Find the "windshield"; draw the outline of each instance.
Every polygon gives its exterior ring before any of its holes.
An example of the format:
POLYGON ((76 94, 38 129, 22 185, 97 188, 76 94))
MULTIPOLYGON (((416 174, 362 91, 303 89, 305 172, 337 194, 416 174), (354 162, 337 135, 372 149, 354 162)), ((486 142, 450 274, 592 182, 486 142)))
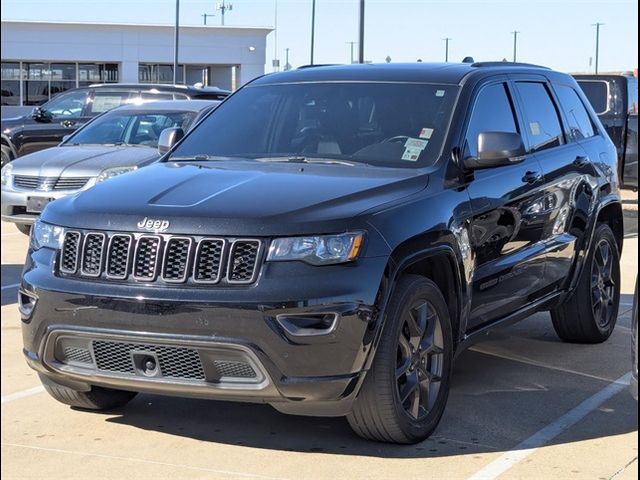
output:
POLYGON ((392 83, 309 83, 248 86, 224 102, 195 129, 177 148, 168 160, 175 159, 216 157, 217 161, 232 157, 282 161, 320 158, 390 167, 422 167, 434 163, 441 149, 457 92, 457 86, 447 85, 392 83))
POLYGON ((183 112, 177 111, 148 113, 126 111, 128 112, 112 112, 98 118, 79 131, 64 144, 68 145, 109 144, 144 145, 144 146, 157 147, 159 136, 163 129, 174 127, 181 127, 186 131, 194 118, 196 112, 183 112))

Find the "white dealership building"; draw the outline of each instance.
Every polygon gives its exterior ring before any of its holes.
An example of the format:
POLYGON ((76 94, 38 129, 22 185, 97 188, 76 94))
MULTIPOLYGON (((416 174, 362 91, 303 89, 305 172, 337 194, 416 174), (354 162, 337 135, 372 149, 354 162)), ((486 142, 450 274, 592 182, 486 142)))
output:
MULTIPOLYGON (((1 23, 1 84, 3 106, 23 106, 40 104, 59 92, 72 88, 97 83, 173 83, 174 39, 174 27, 170 25, 12 21, 3 21, 1 23)), ((233 89, 264 73, 266 37, 273 29, 268 27, 204 26, 181 26, 179 30, 178 83, 211 85, 226 89, 233 89)))

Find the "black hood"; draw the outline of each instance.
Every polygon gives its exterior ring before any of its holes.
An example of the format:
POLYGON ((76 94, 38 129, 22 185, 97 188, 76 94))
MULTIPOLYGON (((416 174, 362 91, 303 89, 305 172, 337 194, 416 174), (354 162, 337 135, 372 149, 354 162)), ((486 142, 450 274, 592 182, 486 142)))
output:
POLYGON ((43 214, 43 220, 68 227, 136 231, 138 222, 145 218, 167 220, 169 233, 269 236, 286 234, 319 233, 342 230, 353 224, 354 217, 361 213, 418 192, 426 187, 428 177, 413 170, 328 165, 270 164, 243 162, 202 162, 198 164, 182 163, 160 163, 115 178, 79 194, 59 200, 49 205, 43 214))

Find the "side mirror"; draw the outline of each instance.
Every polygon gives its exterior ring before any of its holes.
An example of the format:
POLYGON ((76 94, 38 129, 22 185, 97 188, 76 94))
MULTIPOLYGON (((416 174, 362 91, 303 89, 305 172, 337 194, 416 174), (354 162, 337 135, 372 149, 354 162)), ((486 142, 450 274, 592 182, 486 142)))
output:
POLYGON ((167 152, 180 140, 184 137, 184 132, 182 128, 176 127, 165 129, 161 132, 158 143, 158 152, 162 155, 167 152))
POLYGON ((521 162, 526 152, 522 138, 519 133, 507 132, 483 132, 478 135, 478 154, 476 158, 471 157, 464 160, 464 166, 471 170, 482 169, 515 164, 521 162))
POLYGON ((53 117, 53 115, 45 109, 39 106, 33 108, 31 115, 32 119, 39 122, 50 122, 53 117))

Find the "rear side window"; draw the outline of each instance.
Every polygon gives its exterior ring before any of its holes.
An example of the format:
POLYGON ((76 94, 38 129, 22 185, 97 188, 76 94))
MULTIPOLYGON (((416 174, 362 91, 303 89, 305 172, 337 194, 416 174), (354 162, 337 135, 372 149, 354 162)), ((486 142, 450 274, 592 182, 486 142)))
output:
POLYGON ((634 115, 638 115, 638 83, 637 78, 628 78, 628 82, 627 86, 628 90, 628 113, 634 115))
POLYGON ((588 99, 595 111, 598 115, 604 113, 608 110, 609 96, 609 88, 606 82, 598 80, 580 80, 578 83, 588 99))
POLYGON ((563 143, 563 136, 561 124, 556 109, 545 84, 536 82, 517 82, 515 86, 522 101, 525 119, 525 126, 528 142, 527 149, 531 152, 539 151, 558 146, 563 143))
POLYGON ((566 115, 571 137, 577 140, 594 136, 596 132, 591 119, 580 98, 574 89, 568 86, 558 85, 555 89, 562 107, 566 115))
POLYGON ((513 111, 512 104, 504 84, 500 83, 483 88, 477 97, 475 102, 465 138, 465 157, 477 157, 478 135, 483 132, 505 132, 518 133, 513 111))

